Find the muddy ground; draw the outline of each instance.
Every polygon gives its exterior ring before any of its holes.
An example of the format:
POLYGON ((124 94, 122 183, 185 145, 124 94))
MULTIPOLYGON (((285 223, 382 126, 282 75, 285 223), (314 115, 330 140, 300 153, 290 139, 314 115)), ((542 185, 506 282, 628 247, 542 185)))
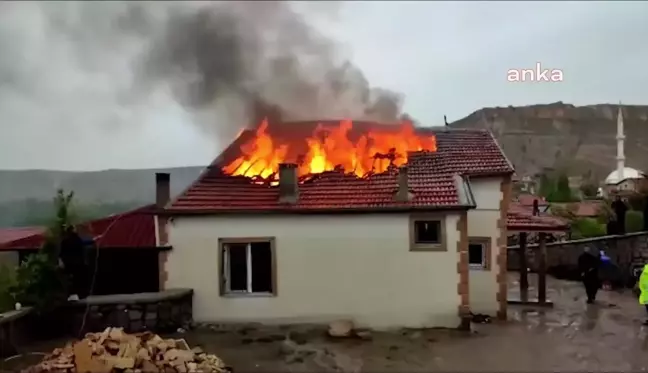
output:
MULTIPOLYGON (((327 371, 360 372, 472 371, 486 372, 523 371, 527 372, 568 371, 599 371, 634 372, 648 370, 648 327, 641 326, 647 315, 630 292, 601 292, 596 305, 586 305, 581 284, 550 279, 548 296, 556 303, 553 309, 541 310, 509 307, 509 322, 475 325, 476 331, 468 334, 450 330, 405 330, 393 333, 371 333, 371 340, 330 340, 325 337, 322 329, 305 326, 287 328, 247 327, 234 331, 212 330, 191 331, 180 335, 193 345, 201 346, 206 351, 216 353, 238 372, 323 372, 327 371)), ((24 357, 3 365, 5 369, 15 369, 27 363, 24 357)), ((28 347, 32 351, 44 351, 62 341, 52 341, 45 345, 28 347)), ((510 288, 517 286, 512 278, 510 288)))

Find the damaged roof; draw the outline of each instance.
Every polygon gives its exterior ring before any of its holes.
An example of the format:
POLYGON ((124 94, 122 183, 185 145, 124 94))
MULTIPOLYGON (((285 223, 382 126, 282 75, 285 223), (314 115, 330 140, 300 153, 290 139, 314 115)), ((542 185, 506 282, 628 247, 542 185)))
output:
MULTIPOLYGON (((408 186, 414 197, 408 202, 400 202, 394 198, 398 185, 398 170, 392 170, 362 178, 339 171, 330 171, 318 174, 299 185, 299 198, 295 204, 283 204, 279 202, 279 187, 266 184, 256 184, 249 178, 241 176, 230 176, 223 173, 220 169, 240 156, 240 147, 255 134, 253 130, 244 131, 203 173, 188 189, 168 205, 166 210, 173 214, 197 214, 283 212, 305 213, 328 212, 349 212, 454 209, 474 207, 474 201, 466 177, 511 175, 514 169, 489 131, 476 129, 416 128, 416 134, 436 136, 437 152, 410 152, 408 159, 408 186)), ((269 130, 281 132, 296 137, 305 138, 314 131, 317 124, 337 124, 338 121, 314 121, 270 125, 269 130)), ((364 133, 383 125, 368 122, 353 122, 353 131, 364 133)))

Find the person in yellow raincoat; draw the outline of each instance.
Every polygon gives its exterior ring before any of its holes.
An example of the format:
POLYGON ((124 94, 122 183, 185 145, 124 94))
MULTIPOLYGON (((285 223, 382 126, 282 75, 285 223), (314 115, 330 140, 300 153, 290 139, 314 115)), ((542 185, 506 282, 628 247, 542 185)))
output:
MULTIPOLYGON (((644 266, 638 282, 638 290, 640 291, 639 302, 641 304, 645 307, 648 313, 648 264, 644 265, 644 266)), ((648 325, 648 320, 644 321, 644 325, 648 325)))

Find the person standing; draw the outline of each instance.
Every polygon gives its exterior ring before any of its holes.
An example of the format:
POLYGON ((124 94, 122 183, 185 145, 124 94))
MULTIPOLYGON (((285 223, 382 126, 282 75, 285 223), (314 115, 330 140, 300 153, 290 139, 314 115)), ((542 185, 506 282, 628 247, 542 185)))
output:
POLYGON ((587 303, 590 304, 594 303, 600 285, 599 276, 599 270, 601 262, 600 255, 595 255, 592 251, 590 247, 585 247, 584 251, 580 256, 578 260, 578 266, 585 289, 587 297, 587 303))
POLYGON ((71 281, 70 295, 69 300, 77 300, 85 298, 88 294, 88 285, 87 266, 83 241, 78 234, 73 226, 66 228, 63 238, 61 242, 60 258, 63 265, 63 269, 71 281))
MULTIPOLYGON (((648 314, 648 264, 644 265, 644 266, 638 282, 638 287, 640 291, 639 302, 645 309, 648 314)), ((648 325, 648 318, 644 321, 644 325, 648 325)))
POLYGON ((611 207, 614 212, 616 216, 617 226, 617 234, 624 235, 626 230, 625 227, 625 219, 628 208, 625 202, 621 198, 620 196, 617 196, 611 207))

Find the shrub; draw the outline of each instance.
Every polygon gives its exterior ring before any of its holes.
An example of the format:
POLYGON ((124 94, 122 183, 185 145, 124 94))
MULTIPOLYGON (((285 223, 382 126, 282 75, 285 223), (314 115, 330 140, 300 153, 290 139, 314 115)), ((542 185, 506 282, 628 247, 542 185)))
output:
POLYGON ((25 306, 31 306, 40 312, 51 310, 61 305, 67 298, 67 282, 64 274, 57 262, 52 261, 48 255, 43 252, 39 252, 28 257, 26 261, 19 266, 16 272, 16 284, 12 291, 14 295, 15 300, 25 306))
POLYGON ((643 212, 631 210, 626 213, 626 219, 625 224, 626 232, 638 232, 643 231, 643 212))
POLYGON ((604 224, 600 224, 596 219, 590 218, 581 218, 573 221, 572 226, 572 238, 576 239, 583 238, 587 238, 603 236, 607 233, 606 227, 604 224))
POLYGON ((14 309, 15 301, 11 290, 16 286, 15 269, 6 265, 2 265, 0 268, 0 313, 5 312, 9 310, 14 309))

